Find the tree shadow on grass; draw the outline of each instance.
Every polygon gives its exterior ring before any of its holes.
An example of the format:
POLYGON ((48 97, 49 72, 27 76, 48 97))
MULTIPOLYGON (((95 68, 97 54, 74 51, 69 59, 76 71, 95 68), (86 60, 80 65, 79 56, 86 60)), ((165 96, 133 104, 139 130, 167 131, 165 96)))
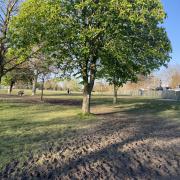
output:
MULTIPOLYGON (((37 122, 34 124, 25 124, 21 127, 25 129, 28 128, 32 129, 34 136, 24 135, 17 137, 8 137, 14 142, 27 142, 31 145, 33 142, 42 144, 46 144, 47 150, 40 149, 39 156, 35 161, 33 156, 30 163, 26 162, 27 166, 23 166, 22 170, 18 171, 18 166, 15 166, 11 163, 0 176, 1 177, 5 175, 8 178, 17 177, 45 179, 65 178, 66 177, 70 179, 76 178, 83 179, 97 179, 101 178, 116 179, 173 179, 178 179, 180 175, 179 169, 180 163, 178 154, 180 145, 180 132, 179 130, 180 126, 178 122, 169 119, 157 117, 158 114, 167 110, 172 109, 179 110, 179 103, 175 102, 165 102, 148 100, 130 101, 126 103, 124 99, 124 104, 128 104, 133 104, 132 108, 120 111, 120 113, 115 113, 96 116, 99 118, 100 124, 94 124, 93 128, 87 133, 90 124, 96 122, 91 120, 83 121, 83 119, 74 116, 64 119, 55 118, 50 121, 52 122, 37 122), (57 126, 59 124, 66 126, 63 132, 60 132, 58 128, 53 130, 48 131, 48 129, 41 134, 38 134, 33 128, 41 128, 53 126, 57 126), (62 149, 69 149, 69 154, 63 154, 62 149), (67 142, 67 145, 60 144, 60 138, 67 142), (41 159, 41 163, 39 165, 39 159, 41 159), (85 128, 76 128, 74 127, 84 127, 85 128), (89 146, 93 148, 86 148, 89 146), (71 139, 70 143, 68 139, 71 139), (103 144, 107 142, 104 146, 103 144)), ((3 143, 9 140, 8 139, 4 139, 3 143)), ((115 109, 122 108, 117 106, 115 109)))
POLYGON ((73 92, 75 93, 72 92, 71 94, 63 93, 49 93, 51 94, 45 93, 44 96, 48 96, 46 97, 51 96, 56 96, 63 97, 61 96, 65 97, 63 96, 68 97, 73 96, 71 97, 76 96, 74 97, 78 96, 76 97, 81 96, 84 94, 80 92, 79 93, 73 92))
POLYGON ((35 106, 29 104, 19 103, 6 103, 1 105, 1 115, 0 124, 1 122, 0 131, 0 151, 1 163, 0 168, 5 165, 3 161, 10 161, 14 159, 18 158, 22 156, 27 156, 29 150, 41 149, 44 144, 51 143, 55 141, 65 141, 68 139, 73 139, 74 135, 78 136, 81 132, 80 128, 82 128, 82 131, 86 131, 85 129, 93 123, 93 117, 82 119, 81 115, 77 115, 77 109, 71 110, 72 107, 68 109, 69 108, 61 106, 55 105, 51 105, 47 104, 40 106, 39 105, 35 106), (8 109, 10 109, 11 114, 8 114, 8 109), (58 116, 61 115, 61 117, 58 116))
MULTIPOLYGON (((176 156, 178 149, 176 149, 174 153, 174 144, 170 144, 167 148, 164 144, 155 145, 153 141, 156 141, 156 143, 163 143, 160 141, 164 141, 165 145, 167 140, 173 140, 180 137, 180 132, 178 133, 179 124, 178 126, 175 122, 173 125, 168 123, 168 121, 158 120, 157 121, 147 120, 147 122, 143 122, 139 120, 135 122, 139 129, 137 134, 128 137, 121 141, 117 143, 113 142, 102 149, 91 152, 76 159, 76 158, 65 163, 60 168, 54 169, 54 177, 64 177, 68 176, 69 178, 78 177, 83 179, 90 178, 112 178, 110 177, 125 179, 129 178, 146 179, 162 179, 166 178, 169 179, 176 178, 180 177, 179 160, 176 156), (153 139, 149 144, 145 141, 153 139), (128 148, 123 151, 124 146, 128 148)), ((119 130, 116 123, 115 131, 122 131, 127 126, 119 126, 119 130)), ((105 125, 109 130, 109 122, 105 125)), ((112 130, 109 134, 105 134, 109 136, 113 134, 112 130)), ((103 132, 100 136, 104 136, 103 132)))
POLYGON ((57 105, 70 106, 75 106, 80 107, 82 104, 82 100, 78 100, 72 99, 74 100, 70 99, 47 99, 46 97, 45 101, 46 103, 51 104, 57 105))
POLYGON ((166 111, 169 110, 173 110, 177 111, 174 113, 178 113, 179 110, 180 112, 180 102, 176 101, 164 101, 158 100, 152 99, 154 100, 148 99, 150 100, 144 99, 138 99, 140 100, 132 99, 123 99, 120 104, 115 105, 112 109, 112 111, 99 113, 94 113, 97 115, 117 114, 119 113, 134 114, 143 114, 141 115, 148 114, 152 114, 156 115, 166 111))
POLYGON ((40 157, 29 163, 27 161, 27 166, 21 171, 17 171, 16 166, 10 166, 2 176, 6 174, 6 177, 18 177, 30 179, 32 178, 45 179, 53 179, 57 178, 62 179, 101 179, 148 179, 178 179, 180 176, 180 170, 179 168, 180 162, 178 154, 180 145, 180 132, 179 130, 180 126, 176 121, 172 122, 164 118, 158 118, 154 116, 149 116, 149 114, 140 115, 130 114, 119 115, 117 114, 111 115, 103 116, 101 117, 106 119, 101 124, 96 126, 90 134, 84 135, 79 139, 74 137, 74 141, 68 143, 64 146, 55 147, 55 145, 51 145, 52 151, 46 152, 41 152, 40 157), (10 174, 11 168, 14 168, 14 172, 10 174))

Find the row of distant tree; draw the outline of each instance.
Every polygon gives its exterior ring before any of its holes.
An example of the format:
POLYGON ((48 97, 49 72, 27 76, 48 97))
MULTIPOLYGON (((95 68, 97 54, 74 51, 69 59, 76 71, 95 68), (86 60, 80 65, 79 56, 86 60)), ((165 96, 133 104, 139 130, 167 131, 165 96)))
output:
POLYGON ((180 84, 180 64, 173 64, 175 65, 171 65, 168 67, 169 68, 164 70, 160 73, 162 74, 159 74, 159 78, 161 78, 164 83, 170 87, 174 89, 175 88, 177 88, 180 84))
MULTIPOLYGON (((67 89, 69 89, 74 92, 81 92, 82 90, 82 86, 78 81, 74 79, 68 80, 59 79, 59 80, 55 78, 47 78, 44 83, 44 85, 43 85, 45 90, 58 91, 67 91, 67 89)), ((28 79, 21 79, 17 78, 15 81, 14 78, 8 78, 8 76, 7 76, 3 78, 2 82, 2 86, 3 88, 8 89, 8 94, 12 94, 14 88, 15 89, 32 89, 32 95, 36 95, 36 92, 34 92, 33 85, 33 78, 32 80, 28 79)), ((36 84, 36 90, 41 90, 42 88, 42 83, 41 79, 39 79, 36 84)))
POLYGON ((86 0, 82 1, 76 0, 71 1, 67 0, 22 0, 0 0, 0 81, 4 78, 12 84, 19 80, 24 81, 31 81, 33 85, 33 94, 36 94, 37 80, 41 78, 43 88, 46 77, 53 73, 62 78, 68 78, 73 77, 79 79, 83 87, 83 102, 82 107, 83 113, 90 113, 91 94, 96 80, 103 77, 114 89, 114 104, 117 100, 117 89, 127 82, 136 82, 140 75, 147 76, 154 70, 162 66, 166 66, 170 59, 171 47, 166 31, 161 25, 166 17, 162 4, 159 0, 140 0, 136 1, 128 0, 118 0, 114 1, 110 0, 86 0))
MULTIPOLYGON (((180 69, 179 65, 175 64, 177 65, 171 66, 167 69, 163 71, 159 75, 139 76, 138 81, 135 83, 129 82, 124 85, 123 84, 123 89, 121 86, 121 90, 133 90, 146 89, 150 90, 154 89, 154 90, 160 86, 161 80, 165 76, 163 86, 167 86, 173 89, 178 87, 180 84, 180 69)), ((33 84, 34 77, 33 73, 29 76, 28 76, 26 71, 22 72, 16 72, 15 74, 13 70, 12 72, 3 77, 2 81, 2 85, 6 86, 8 89, 8 93, 11 94, 13 89, 13 87, 17 89, 32 89, 32 95, 35 95, 33 84)), ((82 86, 77 79, 68 79, 66 80, 49 76, 48 78, 48 75, 44 83, 44 89, 46 90, 63 91, 67 91, 67 89, 69 89, 74 92, 81 92, 82 90, 82 86)), ((96 81, 93 90, 94 92, 98 92, 102 93, 107 92, 111 92, 112 94, 113 89, 112 85, 110 85, 104 79, 96 81)), ((42 84, 41 79, 37 80, 35 88, 40 89, 42 88, 42 84)))

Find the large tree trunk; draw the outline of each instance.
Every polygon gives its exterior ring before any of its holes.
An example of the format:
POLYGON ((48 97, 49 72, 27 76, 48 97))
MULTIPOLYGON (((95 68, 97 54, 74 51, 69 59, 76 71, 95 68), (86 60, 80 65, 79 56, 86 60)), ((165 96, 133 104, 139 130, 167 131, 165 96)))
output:
POLYGON ((83 97, 82 110, 83 114, 90 114, 91 110, 90 112, 91 100, 91 95, 94 85, 96 74, 96 62, 97 58, 95 57, 96 56, 92 57, 91 61, 86 61, 86 62, 82 68, 82 75, 84 84, 83 97), (88 69, 88 62, 92 62, 91 63, 89 67, 88 69))
POLYGON ((84 85, 83 98, 82 108, 83 114, 89 114, 90 113, 90 109, 91 97, 91 91, 92 91, 89 86, 90 85, 84 85))
POLYGON ((117 104, 117 99, 118 95, 117 97, 118 88, 114 83, 114 85, 113 92, 114 90, 113 95, 113 104, 117 104))
POLYGON ((37 83, 38 76, 37 72, 34 76, 33 83, 32 92, 32 96, 36 95, 37 83))

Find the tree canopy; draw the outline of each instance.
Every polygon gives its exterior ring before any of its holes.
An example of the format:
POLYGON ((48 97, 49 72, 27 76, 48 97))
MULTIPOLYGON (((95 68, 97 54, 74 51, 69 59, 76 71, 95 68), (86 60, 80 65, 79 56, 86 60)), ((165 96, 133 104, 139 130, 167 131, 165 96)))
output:
POLYGON ((10 24, 14 16, 16 16, 18 12, 19 6, 21 2, 21 0, 1 0, 0 3, 0 80, 1 82, 1 78, 9 72, 13 70, 24 62, 29 56, 32 52, 25 50, 23 47, 15 48, 14 44, 11 43, 12 39, 10 38, 12 38, 9 33, 10 28, 10 24))
POLYGON ((165 30, 161 25, 166 16, 160 0, 75 0, 45 0, 26 0, 21 7, 18 16, 15 17, 11 25, 10 34, 13 40, 12 42, 16 48, 25 48, 29 49, 33 47, 39 47, 40 50, 55 62, 59 67, 67 72, 71 71, 75 74, 79 74, 83 81, 84 88, 83 99, 83 113, 90 113, 90 104, 91 94, 97 74, 102 65, 109 74, 109 78, 118 74, 118 79, 124 82, 131 78, 135 78, 137 73, 141 73, 146 74, 159 67, 166 64, 170 58, 171 47, 165 30), (115 67, 114 63, 117 64, 117 68, 112 68, 115 67))

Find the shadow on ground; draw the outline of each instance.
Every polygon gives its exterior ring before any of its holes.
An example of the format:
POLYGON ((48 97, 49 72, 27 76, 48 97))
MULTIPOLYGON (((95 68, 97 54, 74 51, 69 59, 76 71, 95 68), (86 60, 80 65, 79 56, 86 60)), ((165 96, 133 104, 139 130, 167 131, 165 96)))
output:
MULTIPOLYGON (((160 101, 142 100, 138 102, 136 101, 132 101, 127 103, 125 101, 121 104, 133 105, 128 109, 116 106, 119 112, 108 114, 105 113, 97 116, 97 120, 101 122, 87 132, 80 132, 83 130, 79 130, 80 136, 74 134, 74 138, 65 142, 61 145, 56 142, 48 145, 48 148, 37 155, 29 155, 28 161, 23 163, 23 169, 17 160, 9 164, 0 175, 1 179, 17 178, 28 179, 111 179, 180 179, 180 126, 179 121, 174 121, 168 118, 162 118, 156 115, 167 110, 172 109, 179 111, 179 103, 172 102, 171 104, 160 101)), ((54 124, 58 123, 58 121, 54 120, 54 124)))

